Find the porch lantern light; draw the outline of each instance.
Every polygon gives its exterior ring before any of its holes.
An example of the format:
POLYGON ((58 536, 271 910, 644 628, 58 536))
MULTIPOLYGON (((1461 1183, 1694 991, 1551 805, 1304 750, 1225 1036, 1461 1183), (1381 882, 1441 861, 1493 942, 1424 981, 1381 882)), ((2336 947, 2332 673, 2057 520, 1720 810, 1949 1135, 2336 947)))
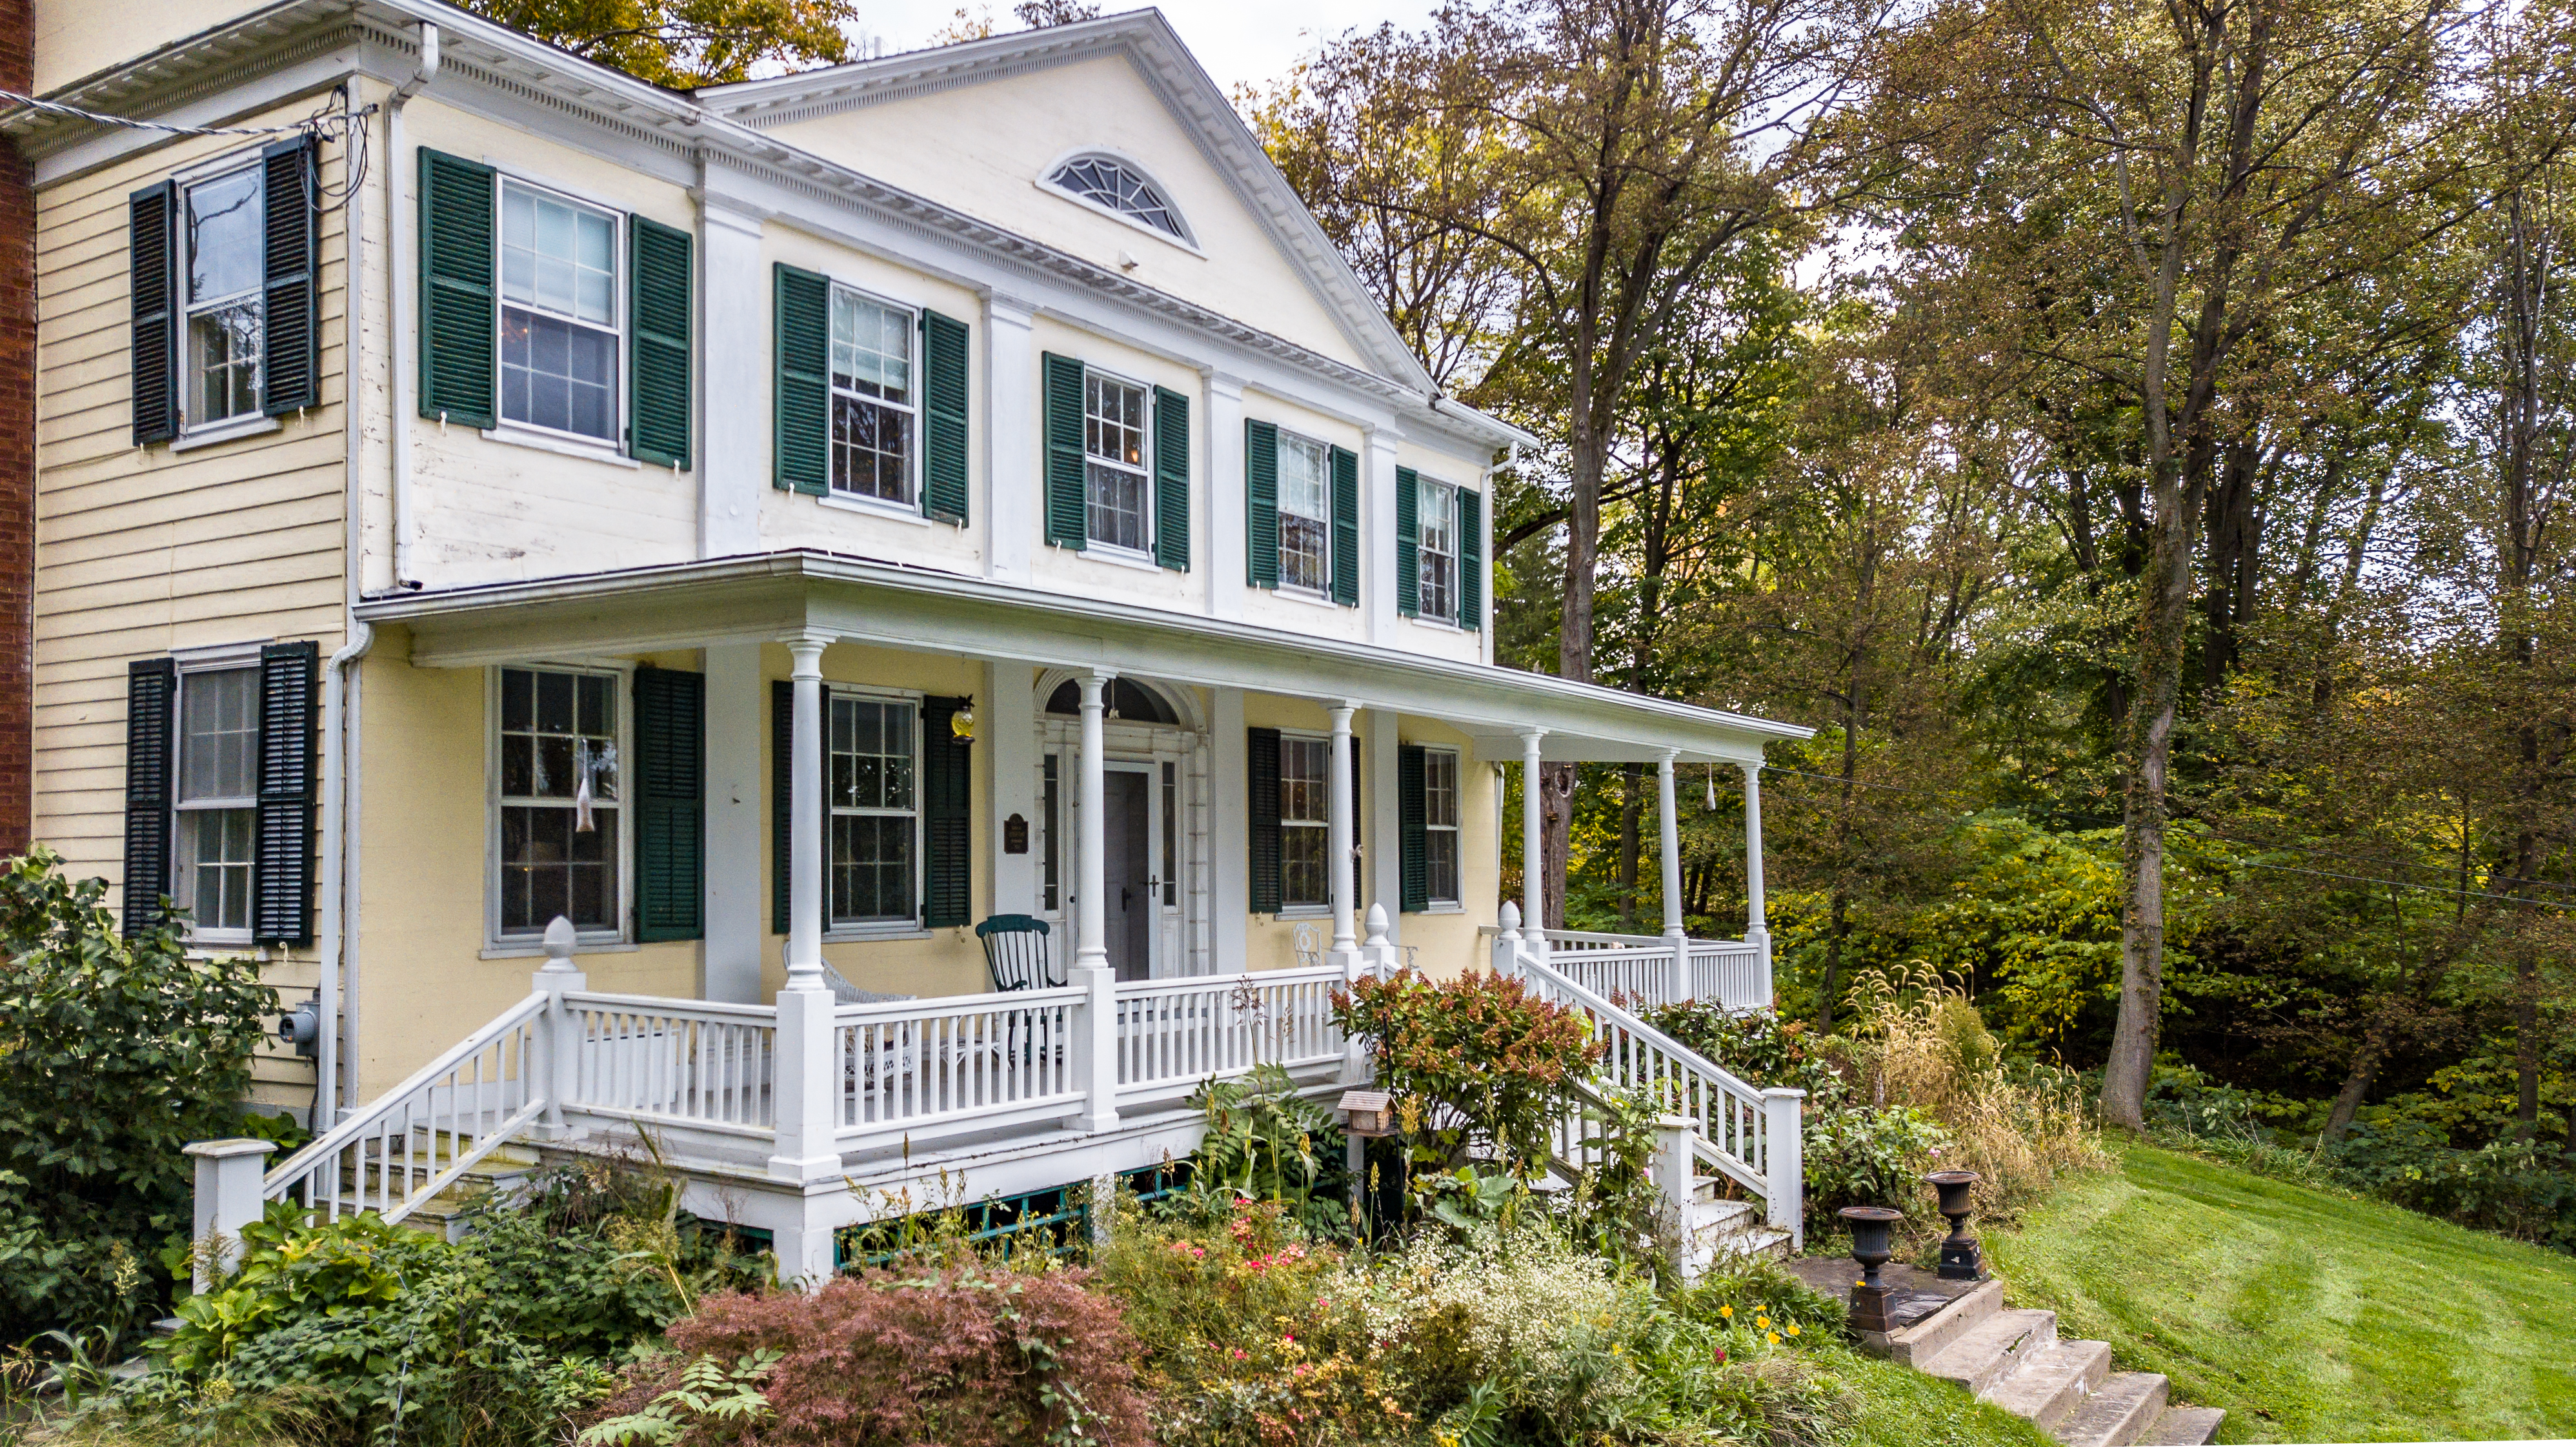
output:
POLYGON ((1941 1244, 1938 1274, 1940 1279, 1973 1281, 1985 1279, 1979 1241, 1968 1233, 1965 1223, 1972 1211, 1971 1191, 1981 1177, 1975 1171, 1951 1170, 1931 1173, 1923 1179, 1938 1190, 1938 1212, 1950 1222, 1950 1232, 1941 1244))
POLYGON ((1340 1097, 1336 1107, 1346 1116, 1345 1130, 1347 1135, 1364 1139, 1385 1137, 1395 1134, 1391 1097, 1386 1091, 1350 1090, 1340 1097))
POLYGON ((1873 1206, 1847 1206, 1836 1213, 1847 1223, 1853 1239, 1852 1258, 1863 1267, 1863 1279, 1855 1284, 1850 1294, 1850 1324, 1855 1331, 1882 1333, 1892 1330, 1887 1311, 1887 1290, 1879 1281, 1880 1268, 1891 1258, 1890 1234, 1892 1225, 1903 1218, 1901 1212, 1890 1208, 1873 1206))
POLYGON ((970 742, 974 739, 975 718, 972 704, 970 699, 956 709, 950 716, 949 724, 952 735, 957 741, 970 742))

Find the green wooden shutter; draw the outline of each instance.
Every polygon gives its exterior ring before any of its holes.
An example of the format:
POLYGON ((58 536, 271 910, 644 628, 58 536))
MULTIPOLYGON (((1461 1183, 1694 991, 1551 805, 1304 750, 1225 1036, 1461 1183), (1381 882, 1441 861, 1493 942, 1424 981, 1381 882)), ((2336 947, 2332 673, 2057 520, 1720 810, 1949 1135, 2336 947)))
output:
POLYGON ((1154 389, 1156 516, 1155 555, 1161 567, 1187 572, 1190 566, 1190 404, 1186 395, 1159 386, 1154 389))
POLYGON ((176 186, 164 180, 129 195, 129 260, 130 278, 132 438, 138 446, 175 437, 178 429, 179 375, 175 307, 177 291, 175 229, 178 200, 176 186))
POLYGON ((169 890, 171 819, 171 767, 175 665, 171 658, 138 660, 129 665, 125 789, 124 873, 122 923, 128 936, 147 930, 159 919, 159 902, 169 890))
POLYGON ((1277 588, 1279 573, 1278 518, 1277 492, 1278 434, 1275 424, 1266 421, 1246 420, 1246 474, 1248 583, 1253 587, 1277 588))
POLYGON ((260 728, 251 909, 252 934, 257 942, 302 944, 313 935, 320 656, 315 641, 264 645, 260 658, 260 728))
POLYGON ((491 167, 425 148, 420 151, 419 209, 421 289, 419 407, 422 415, 465 426, 494 426, 496 389, 495 180, 491 167))
POLYGON ((1357 454, 1336 446, 1331 453, 1332 513, 1332 564, 1331 595, 1335 603, 1345 606, 1357 606, 1359 575, 1357 454))
POLYGON ((637 669, 632 682, 634 766, 628 773, 635 807, 634 870, 637 887, 637 939, 647 942, 703 938, 704 740, 704 677, 694 672, 646 667, 637 669))
POLYGON ((1248 783, 1247 800, 1251 910, 1256 913, 1277 913, 1282 903, 1280 797, 1280 733, 1277 729, 1255 728, 1247 729, 1248 783))
POLYGON ((971 745, 954 736, 950 720, 957 711, 971 706, 970 698, 930 697, 923 701, 924 753, 921 770, 924 835, 924 925, 933 928, 963 926, 972 922, 971 745))
POLYGON ((773 890, 773 933, 783 935, 789 932, 794 780, 794 683, 790 680, 772 680, 772 774, 770 794, 771 824, 771 870, 773 890))
POLYGON ((1079 549, 1087 544, 1087 497, 1083 433, 1084 421, 1085 366, 1079 359, 1043 354, 1043 425, 1046 540, 1051 544, 1079 549))
POLYGON ((920 319, 923 339, 922 395, 923 411, 923 513, 933 519, 963 525, 969 517, 969 329, 965 322, 926 310, 920 319))
POLYGON ((264 334, 263 411, 278 416, 318 404, 319 336, 317 269, 319 248, 315 166, 318 147, 311 136, 301 136, 267 145, 262 154, 264 198, 264 273, 262 326, 264 334))
POLYGON ((692 423, 692 238, 686 232, 634 215, 630 219, 630 294, 633 328, 630 376, 630 452, 637 460, 654 465, 684 469, 691 465, 692 423))
POLYGON ((1400 467, 1396 471, 1396 512, 1397 534, 1396 589, 1398 611, 1403 616, 1411 617, 1419 615, 1419 476, 1413 469, 1400 467))
POLYGON ((1459 536, 1457 551, 1459 575, 1458 586, 1458 622, 1461 627, 1471 630, 1481 628, 1485 577, 1483 557, 1482 495, 1461 487, 1455 493, 1456 520, 1459 536))
POLYGON ((1426 751, 1423 746, 1399 744, 1397 756, 1398 819, 1400 843, 1400 911, 1421 913, 1429 908, 1427 880, 1427 800, 1426 751))
POLYGON ((820 497, 828 492, 828 395, 830 282, 824 276, 778 263, 774 265, 774 303, 776 362, 774 391, 775 487, 820 497))

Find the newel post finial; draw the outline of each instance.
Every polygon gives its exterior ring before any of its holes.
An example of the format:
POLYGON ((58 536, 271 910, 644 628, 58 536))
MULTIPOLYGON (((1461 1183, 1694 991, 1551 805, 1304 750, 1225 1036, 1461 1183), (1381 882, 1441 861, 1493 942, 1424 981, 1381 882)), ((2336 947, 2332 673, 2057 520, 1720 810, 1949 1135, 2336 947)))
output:
POLYGON ((550 921, 543 934, 543 949, 546 957, 545 972, 556 974, 573 972, 572 956, 578 941, 577 929, 568 918, 559 914, 550 921))

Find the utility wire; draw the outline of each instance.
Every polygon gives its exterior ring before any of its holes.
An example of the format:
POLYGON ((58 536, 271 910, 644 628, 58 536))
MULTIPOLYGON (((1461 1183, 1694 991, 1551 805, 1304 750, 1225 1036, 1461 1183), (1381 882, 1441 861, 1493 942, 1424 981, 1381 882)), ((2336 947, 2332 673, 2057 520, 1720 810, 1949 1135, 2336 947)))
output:
MULTIPOLYGON (((0 101, 12 102, 40 111, 111 125, 152 130, 176 135, 261 137, 308 133, 325 134, 339 130, 340 115, 328 111, 294 124, 262 127, 209 127, 191 126, 112 115, 0 88, 0 101)), ((372 113, 372 105, 358 115, 372 113)))

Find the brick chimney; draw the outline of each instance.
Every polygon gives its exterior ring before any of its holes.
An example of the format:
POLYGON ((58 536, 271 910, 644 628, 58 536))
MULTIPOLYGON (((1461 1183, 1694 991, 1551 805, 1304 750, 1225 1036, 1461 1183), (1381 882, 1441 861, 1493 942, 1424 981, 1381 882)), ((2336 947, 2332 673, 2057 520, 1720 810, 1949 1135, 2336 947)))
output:
MULTIPOLYGON (((30 842, 32 823, 32 619, 34 560, 36 300, 33 252, 35 214, 31 167, 13 142, 0 139, 0 855, 21 853, 30 842)), ((32 86, 32 0, 0 0, 0 88, 30 94, 32 86)))

